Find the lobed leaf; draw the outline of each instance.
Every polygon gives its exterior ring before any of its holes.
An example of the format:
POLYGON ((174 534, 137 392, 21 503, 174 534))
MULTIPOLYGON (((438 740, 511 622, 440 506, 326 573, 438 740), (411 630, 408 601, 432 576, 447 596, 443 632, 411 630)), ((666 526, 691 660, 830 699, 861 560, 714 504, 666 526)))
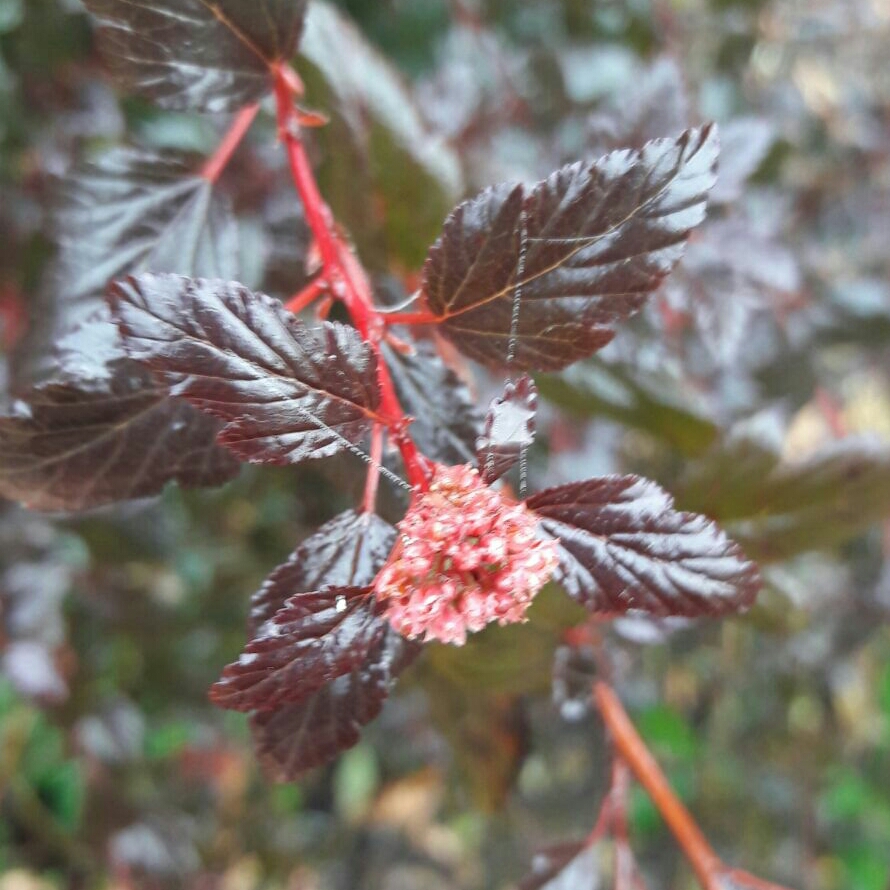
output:
POLYGON ((272 69, 276 63, 288 60, 295 52, 302 30, 308 0, 145 0, 85 0, 86 8, 98 19, 100 47, 125 90, 147 97, 166 109, 217 112, 231 110, 260 99, 271 87, 272 69))
POLYGON ((300 592, 290 597, 272 619, 263 624, 237 661, 225 668, 222 677, 211 689, 210 699, 219 706, 242 711, 271 710, 282 704, 299 702, 337 678, 363 666, 367 662, 370 652, 381 639, 388 625, 376 612, 370 587, 330 587, 318 592, 300 592))
POLYGON ((279 781, 294 780, 307 770, 326 763, 358 741, 361 729, 378 715, 396 678, 419 655, 420 645, 405 639, 387 626, 381 639, 373 649, 364 665, 340 676, 299 703, 253 714, 250 723, 258 756, 268 774, 279 781))
POLYGON ((31 508, 48 511, 88 509, 116 501, 155 495, 171 480, 187 487, 218 485, 236 475, 239 463, 214 443, 219 427, 218 422, 193 410, 186 402, 169 398, 166 388, 152 383, 146 371, 131 363, 97 387, 85 389, 77 381, 46 384, 32 390, 30 403, 20 403, 13 413, 0 419, 0 495, 18 501, 31 508))
POLYGON ((423 294, 442 331, 464 354, 485 364, 529 370, 558 370, 597 351, 614 337, 616 324, 634 314, 680 259, 689 231, 703 220, 707 193, 714 182, 718 142, 714 126, 686 131, 679 139, 648 142, 640 151, 617 151, 591 164, 570 164, 532 187, 509 183, 490 188, 457 208, 446 221, 441 236, 430 251, 424 269, 423 294))
POLYGON ((503 396, 493 400, 487 413, 483 435, 476 441, 477 461, 484 483, 490 484, 498 479, 519 460, 522 450, 533 444, 535 432, 535 417, 537 402, 537 390, 532 379, 525 375, 516 382, 507 382, 503 396))
POLYGON ((406 354, 384 344, 383 353, 394 383, 397 395, 405 413, 413 418, 410 432, 418 448, 426 455, 436 461, 448 464, 468 463, 474 459, 476 440, 482 425, 482 417, 467 387, 450 368, 443 363, 432 343, 413 343, 414 354, 406 354))
POLYGON ((395 529, 374 513, 359 513, 349 510, 332 519, 303 541, 290 558, 271 574, 252 598, 249 624, 251 632, 255 633, 263 623, 271 619, 290 597, 297 592, 317 590, 327 585, 335 587, 363 586, 371 583, 392 549, 396 536, 395 529))
POLYGON ((560 564, 556 576, 570 595, 593 611, 616 613, 638 610, 661 616, 714 616, 737 612, 751 605, 761 585, 757 569, 715 524, 702 515, 675 511, 671 497, 654 483, 636 476, 608 476, 545 490, 529 498, 526 504, 541 516, 544 529, 559 541, 560 564))
POLYGON ((170 384, 172 392, 227 423, 218 440, 245 461, 285 464, 333 455, 366 434, 376 419, 379 402, 375 356, 354 329, 330 322, 311 329, 267 295, 253 293, 237 283, 184 278, 179 276, 145 274, 114 283, 108 298, 129 356, 151 368, 170 384))
MULTIPOLYGON (((306 770, 330 760, 358 740, 360 729, 378 714, 397 675, 412 662, 420 650, 420 645, 402 638, 383 619, 376 617, 366 625, 376 636, 360 663, 307 694, 302 684, 300 700, 255 713, 250 722, 259 757, 269 774, 280 780, 293 779, 306 770), (382 635, 376 637, 378 627, 382 627, 382 635)), ((287 562, 274 571, 252 600, 250 626, 255 632, 290 599, 328 583, 341 587, 367 589, 387 558, 395 539, 396 530, 377 515, 347 511, 324 525, 301 544, 287 562)), ((367 611, 373 608, 371 603, 360 607, 367 611)))

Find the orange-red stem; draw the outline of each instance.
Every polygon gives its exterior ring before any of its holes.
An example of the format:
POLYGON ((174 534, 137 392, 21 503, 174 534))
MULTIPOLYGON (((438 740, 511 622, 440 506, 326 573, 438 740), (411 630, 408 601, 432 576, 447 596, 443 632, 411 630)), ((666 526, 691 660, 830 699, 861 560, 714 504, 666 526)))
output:
POLYGON ((673 791, 666 778, 634 726, 619 699, 610 686, 603 681, 595 681, 593 689, 593 698, 609 731, 616 749, 653 801, 684 853, 701 885, 707 890, 724 890, 726 881, 732 879, 755 890, 788 890, 777 885, 753 877, 744 872, 727 869, 708 842, 689 812, 673 791))
POLYGON ((337 231, 330 210, 321 196, 307 154, 300 138, 299 115, 294 102, 294 76, 289 68, 282 66, 276 74, 275 86, 280 136, 285 145, 294 184, 303 204, 306 220, 313 234, 321 257, 324 277, 331 295, 343 301, 358 330, 375 353, 381 402, 380 408, 389 433, 402 455, 409 481, 414 486, 426 488, 430 475, 430 462, 417 449, 408 432, 409 420, 401 408, 390 373, 381 353, 380 344, 385 327, 382 315, 373 304, 370 283, 360 263, 337 231))

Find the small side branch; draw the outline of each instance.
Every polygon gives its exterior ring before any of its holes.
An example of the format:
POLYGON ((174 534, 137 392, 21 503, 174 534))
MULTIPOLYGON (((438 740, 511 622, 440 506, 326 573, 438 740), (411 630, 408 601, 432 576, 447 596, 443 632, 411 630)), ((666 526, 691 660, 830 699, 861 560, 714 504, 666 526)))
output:
POLYGON ((593 699, 608 729, 617 752, 650 796, 690 864, 704 890, 728 890, 729 885, 748 887, 752 890, 789 890, 779 885, 762 880, 742 871, 727 868, 714 851, 689 812, 676 795, 633 724, 616 694, 608 684, 597 680, 593 686, 593 699))
POLYGON ((229 129, 215 152, 205 163, 200 172, 201 177, 212 183, 217 181, 250 128, 260 108, 260 104, 256 103, 244 107, 236 115, 229 129))

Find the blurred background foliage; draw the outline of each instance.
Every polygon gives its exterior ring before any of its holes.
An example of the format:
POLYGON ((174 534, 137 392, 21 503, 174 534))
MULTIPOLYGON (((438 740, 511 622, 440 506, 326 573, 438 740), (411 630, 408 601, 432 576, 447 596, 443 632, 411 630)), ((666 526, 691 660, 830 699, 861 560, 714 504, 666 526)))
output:
MULTIPOLYGON (((381 297, 408 289, 445 213, 462 194, 506 178, 538 179, 559 165, 716 119, 723 127, 723 158, 709 218, 659 297, 600 357, 538 382, 545 397, 531 469, 534 487, 619 469, 645 473, 675 493, 679 504, 717 517, 763 565, 768 587, 750 614, 721 624, 621 619, 608 630, 620 690, 654 752, 726 860, 800 888, 886 890, 890 885, 890 64, 888 0, 424 0, 342 0, 336 8, 314 3, 298 67, 308 83, 307 102, 332 118, 312 139, 323 189, 379 281, 381 297)), ((0 504, 0 890, 150 887, 430 890, 513 887, 538 846, 586 835, 595 815, 607 771, 602 730, 586 706, 590 660, 559 646, 560 630, 578 617, 559 595, 543 594, 529 625, 480 634, 463 651, 431 647, 354 750, 298 785, 272 786, 259 775, 243 718, 212 709, 205 690, 243 643, 247 600, 266 573, 362 485, 357 466, 336 462, 313 471, 248 470, 219 492, 181 493, 78 517, 42 517, 0 504)), ((34 372, 30 346, 47 336, 43 274, 53 251, 48 224, 61 179, 75 164, 122 142, 199 154, 212 152, 226 120, 165 112, 114 92, 95 54, 89 22, 77 0, 0 0, 0 379, 11 400, 34 372)), ((306 233, 275 154, 273 117, 263 115, 225 180, 238 212, 244 282, 284 297, 304 281, 306 233)), ((631 828, 653 889, 695 886, 650 802, 634 792, 631 828)), ((476 369, 465 369, 481 398, 497 385, 476 369)))

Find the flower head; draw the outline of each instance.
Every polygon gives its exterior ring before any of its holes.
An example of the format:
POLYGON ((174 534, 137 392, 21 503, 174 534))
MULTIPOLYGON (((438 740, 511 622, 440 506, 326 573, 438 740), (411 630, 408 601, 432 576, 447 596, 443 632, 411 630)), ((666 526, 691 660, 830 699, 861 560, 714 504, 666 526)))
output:
POLYGON ((524 504, 511 500, 484 484, 476 470, 469 465, 449 466, 437 465, 429 489, 419 494, 398 526, 399 538, 386 564, 375 579, 374 592, 392 626, 406 637, 438 640, 459 645, 464 644, 467 632, 477 631, 495 620, 502 625, 524 621, 526 612, 534 596, 549 579, 557 565, 557 542, 540 537, 538 519, 524 504))

